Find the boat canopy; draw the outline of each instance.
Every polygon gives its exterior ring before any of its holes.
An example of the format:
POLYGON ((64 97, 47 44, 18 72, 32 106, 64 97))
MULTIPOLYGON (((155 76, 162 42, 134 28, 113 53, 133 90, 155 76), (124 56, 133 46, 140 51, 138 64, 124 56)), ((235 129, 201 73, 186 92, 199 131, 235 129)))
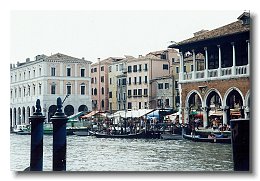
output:
POLYGON ((97 111, 93 111, 83 116, 80 117, 83 119, 87 119, 88 118, 100 116, 101 117, 107 117, 107 114, 103 112, 97 111))
POLYGON ((130 110, 122 111, 118 111, 113 114, 107 117, 113 118, 111 117, 117 118, 115 117, 128 118, 139 118, 144 116, 153 111, 153 109, 141 109, 137 110, 130 110))
POLYGON ((84 114, 84 112, 82 111, 80 112, 79 112, 75 114, 71 115, 67 117, 68 119, 68 121, 72 121, 77 118, 84 114))

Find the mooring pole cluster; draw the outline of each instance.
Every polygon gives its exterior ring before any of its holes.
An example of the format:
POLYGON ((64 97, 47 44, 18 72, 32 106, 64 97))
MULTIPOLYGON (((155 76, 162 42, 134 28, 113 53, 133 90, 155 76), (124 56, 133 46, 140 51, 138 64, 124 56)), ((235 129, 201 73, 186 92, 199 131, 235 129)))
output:
MULTIPOLYGON (((60 97, 58 97, 57 100, 57 110, 55 114, 51 119, 51 121, 53 124, 53 171, 66 171, 66 124, 68 119, 66 115, 62 112, 62 102, 60 97)), ((31 123, 31 139, 30 162, 30 166, 28 169, 31 171, 42 171, 43 169, 43 123, 46 118, 42 115, 41 110, 40 101, 41 100, 37 99, 36 104, 36 111, 29 119, 31 123)))

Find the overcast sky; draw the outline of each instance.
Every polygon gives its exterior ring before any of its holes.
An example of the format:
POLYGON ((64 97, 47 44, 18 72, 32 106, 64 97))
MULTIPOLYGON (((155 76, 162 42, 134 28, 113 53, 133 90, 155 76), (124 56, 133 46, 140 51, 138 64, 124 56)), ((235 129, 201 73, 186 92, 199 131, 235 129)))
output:
POLYGON ((192 37, 194 32, 204 29, 210 30, 227 24, 236 21, 238 16, 244 12, 242 11, 185 11, 108 11, 24 11, 11 11, 11 35, 10 39, 11 47, 10 56, 12 64, 18 61, 24 62, 27 57, 33 60, 36 55, 40 54, 44 54, 48 56, 59 52, 68 55, 79 58, 85 57, 85 59, 94 62, 99 58, 104 59, 108 57, 121 57, 125 55, 131 55, 136 57, 139 55, 144 55, 150 52, 165 49, 170 45, 170 41, 180 41, 192 37))

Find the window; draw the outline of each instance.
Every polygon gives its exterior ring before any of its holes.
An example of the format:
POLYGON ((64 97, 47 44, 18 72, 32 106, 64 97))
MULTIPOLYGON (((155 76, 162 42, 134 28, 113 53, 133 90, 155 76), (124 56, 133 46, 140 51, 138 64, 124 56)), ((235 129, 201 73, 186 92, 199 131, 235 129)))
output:
POLYGON ((56 86, 57 85, 53 84, 51 86, 51 94, 55 94, 56 86))
POLYGON ((101 66, 101 71, 104 71, 104 66, 101 66))
POLYGON ((139 109, 141 109, 141 102, 139 102, 139 109))
POLYGON ((186 72, 186 66, 184 66, 184 72, 186 72))
POLYGON ((131 77, 129 77, 129 79, 128 84, 131 85, 131 77))
POLYGON ((137 77, 134 77, 134 84, 138 83, 137 82, 137 77))
POLYGON ((28 86, 28 91, 27 96, 30 96, 30 90, 31 92, 30 87, 31 86, 28 86))
POLYGON ((163 89, 163 83, 158 83, 158 89, 163 89))
POLYGON ((141 84, 141 80, 142 80, 141 76, 139 76, 139 84, 141 84))
POLYGON ((71 68, 67 68, 67 76, 71 76, 71 68))
POLYGON ((101 107, 104 108, 104 100, 102 100, 101 103, 101 107))
POLYGON ((133 95, 136 96, 137 94, 137 89, 134 89, 133 91, 133 95))
MULTIPOLYGON (((24 94, 24 98, 26 95, 26 90, 25 86, 23 90, 24 94)), ((16 97, 16 96, 15 95, 15 97, 16 97)))
POLYGON ((17 89, 15 87, 15 99, 17 96, 17 89))
POLYGON ((142 94, 142 89, 138 89, 138 95, 141 96, 142 94))
POLYGON ((128 109, 132 109, 132 103, 130 102, 128 102, 128 109))
POLYGON ((94 90, 93 87, 91 93, 92 91, 92 95, 94 95, 94 90))
POLYGON ((144 64, 144 71, 147 71, 148 69, 148 65, 146 64, 144 64))
POLYGON ((178 81, 175 81, 175 89, 178 89, 178 81))
POLYGON ((33 70, 33 77, 35 77, 35 70, 33 70))
POLYGON ((141 72, 142 68, 142 66, 143 65, 139 64, 139 68, 138 71, 141 72))
POLYGON ((51 71, 51 76, 55 76, 55 71, 56 71, 54 66, 53 68, 52 66, 51 71))
POLYGON ((123 99, 125 102, 126 98, 126 93, 123 93, 123 99))
POLYGON ((33 95, 35 95, 35 89, 36 91, 35 86, 35 85, 33 85, 33 95))
POLYGON ((163 64, 163 70, 168 70, 168 64, 163 64))
POLYGON ((95 69, 92 71, 97 72, 97 68, 93 68, 95 69))
POLYGON ((91 83, 94 83, 94 78, 91 78, 91 83))
POLYGON ((19 86, 19 97, 21 97, 21 88, 19 86))
POLYGON ((145 83, 148 83, 147 76, 145 76, 145 83))
POLYGON ((71 85, 69 84, 67 84, 67 94, 70 95, 71 93, 71 85))
POLYGON ((112 66, 109 66, 109 72, 112 72, 112 66))
POLYGON ((169 107, 169 99, 166 99, 165 102, 165 106, 169 107))
POLYGON ((112 98, 112 92, 109 92, 109 98, 112 98))
POLYGON ((175 61, 175 58, 172 58, 172 63, 176 62, 175 61))
POLYGON ((118 65, 116 65, 116 71, 118 71, 118 65))
POLYGON ((148 89, 144 89, 144 95, 148 95, 148 89))
POLYGON ((169 83, 165 83, 165 89, 169 89, 169 83))
POLYGON ((126 85, 126 78, 123 78, 122 81, 122 85, 126 85))
POLYGON ((95 87, 94 91, 94 95, 97 95, 97 89, 95 87))
POLYGON ((104 95, 104 87, 102 87, 101 90, 101 94, 104 95))
POLYGON ((128 66, 128 71, 129 73, 132 72, 132 66, 128 66))
POLYGON ((112 78, 110 78, 109 80, 110 86, 112 83, 112 78))
POLYGON ((131 94, 131 90, 128 90, 128 96, 129 96, 133 95, 131 94))
POLYGON ((179 68, 180 67, 176 66, 176 73, 179 73, 179 68))
POLYGON ((41 95, 41 84, 39 84, 39 95, 41 95))
POLYGON ((85 69, 81 69, 81 77, 85 77, 85 69))
POLYGON ((104 76, 101 76, 101 82, 104 82, 104 76))
POLYGON ((81 85, 81 95, 85 95, 85 85, 81 85))
POLYGON ((41 68, 39 68, 39 76, 41 76, 41 68))
POLYGON ((30 79, 30 71, 28 71, 28 79, 30 79))
POLYGON ((137 72, 137 65, 134 65, 133 68, 133 72, 137 72))
POLYGON ((93 68, 91 68, 91 73, 93 73, 93 68))

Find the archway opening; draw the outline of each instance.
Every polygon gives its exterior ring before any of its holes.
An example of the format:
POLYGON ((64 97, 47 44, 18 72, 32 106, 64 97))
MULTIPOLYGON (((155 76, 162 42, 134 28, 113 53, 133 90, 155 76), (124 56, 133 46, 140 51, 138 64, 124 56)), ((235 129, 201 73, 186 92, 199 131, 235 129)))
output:
POLYGON ((78 112, 83 112, 81 111, 87 112, 88 111, 88 107, 85 105, 81 105, 80 107, 79 105, 78 112))
POLYGON ((57 106, 55 105, 51 105, 48 110, 48 122, 50 122, 50 117, 51 119, 52 115, 53 117, 57 109, 57 106))
POLYGON ((71 105, 67 105, 66 107, 65 105, 64 111, 65 115, 69 116, 74 114, 74 107, 71 105))
POLYGON ((214 125, 215 126, 219 125, 220 123, 223 124, 223 112, 221 108, 222 104, 222 103, 221 99, 219 95, 216 91, 211 91, 206 98, 206 107, 207 115, 206 113, 207 118, 207 122, 210 127, 213 127, 213 125, 213 124, 217 124, 218 125, 214 125))
MULTIPOLYGON (((196 119, 203 120, 202 107, 202 101, 200 96, 195 92, 194 92, 189 96, 188 101, 188 106, 187 104, 188 108, 188 121, 190 122, 196 119)), ((202 126, 203 122, 201 120, 200 122, 200 126, 202 126)))
POLYGON ((227 110, 227 124, 230 124, 230 120, 232 119, 243 118, 245 117, 244 113, 243 104, 243 99, 239 92, 237 90, 233 89, 228 95, 226 100, 227 110))

